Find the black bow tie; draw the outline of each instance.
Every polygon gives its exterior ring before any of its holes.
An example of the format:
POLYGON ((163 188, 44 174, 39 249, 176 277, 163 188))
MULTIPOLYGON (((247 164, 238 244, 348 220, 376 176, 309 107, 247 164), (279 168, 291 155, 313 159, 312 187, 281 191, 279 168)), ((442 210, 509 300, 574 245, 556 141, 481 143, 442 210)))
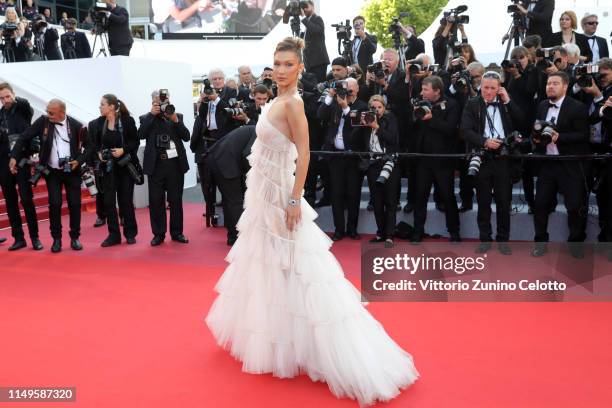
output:
POLYGON ((51 122, 56 126, 63 126, 63 123, 59 122, 51 122))
POLYGON ((549 103, 549 108, 554 108, 559 109, 559 106, 557 104, 550 102, 549 103))
POLYGON ((499 103, 497 102, 487 102, 486 104, 487 108, 489 107, 493 107, 495 108, 499 106, 499 103))

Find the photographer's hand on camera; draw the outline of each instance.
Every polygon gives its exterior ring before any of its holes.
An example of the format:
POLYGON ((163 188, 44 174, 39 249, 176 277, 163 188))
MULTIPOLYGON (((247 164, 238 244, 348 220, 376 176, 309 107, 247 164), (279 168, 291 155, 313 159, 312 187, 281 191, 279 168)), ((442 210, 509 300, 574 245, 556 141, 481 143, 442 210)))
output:
POLYGON ((159 103, 155 103, 153 104, 152 105, 152 109, 151 107, 150 113, 155 116, 156 116, 160 115, 161 111, 160 105, 159 103))
POLYGON ((338 96, 340 95, 336 95, 336 100, 341 109, 344 110, 348 108, 349 106, 348 98, 344 97, 345 98, 338 96))
POLYGON ((591 78, 591 86, 587 87, 583 87, 582 90, 586 93, 592 96, 596 100, 603 97, 602 93, 596 82, 594 78, 591 78))
POLYGON ((492 138, 487 138, 489 139, 486 139, 484 144, 484 148, 488 150, 498 150, 502 145, 502 144, 501 140, 492 138))
POLYGON ((13 173, 13 175, 17 174, 17 162, 15 158, 11 158, 9 161, 9 169, 12 175, 13 173))
POLYGON ((111 149, 112 156, 115 158, 119 158, 123 156, 124 154, 125 153, 123 148, 113 148, 115 149, 111 149))

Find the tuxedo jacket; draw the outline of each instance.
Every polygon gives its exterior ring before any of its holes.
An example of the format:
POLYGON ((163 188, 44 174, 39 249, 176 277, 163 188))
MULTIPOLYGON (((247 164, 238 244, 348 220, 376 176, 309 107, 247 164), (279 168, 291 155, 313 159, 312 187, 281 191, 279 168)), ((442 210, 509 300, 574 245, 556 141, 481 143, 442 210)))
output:
MULTIPOLYGON (((49 121, 47 116, 43 115, 33 122, 21 135, 11 152, 11 157, 18 161, 22 158, 24 146, 29 146, 30 141, 36 137, 40 137, 41 150, 40 153, 40 164, 44 165, 48 164, 53 144, 55 131, 55 125, 49 121)), ((70 156, 80 164, 84 163, 86 158, 85 153, 85 147, 88 142, 86 128, 77 120, 67 115, 67 126, 69 126, 70 156)))
POLYGON ((44 35, 44 54, 47 60, 61 60, 62 58, 58 45, 59 36, 57 30, 51 27, 48 27, 43 35, 44 35))
POLYGON ((406 60, 412 60, 416 58, 416 56, 422 53, 425 53, 425 48, 424 41, 413 34, 406 42, 405 55, 406 60))
MULTIPOLYGON (((484 136, 486 127, 488 126, 487 119, 487 105, 482 97, 469 99, 464 108, 461 123, 464 138, 472 147, 479 148, 483 147, 487 138, 484 136)), ((511 133, 524 127, 525 118, 523 113, 518 104, 511 100, 508 104, 499 103, 497 109, 500 114, 504 131, 506 137, 511 133)))
MULTIPOLYGON (((582 103, 566 95, 556 119, 556 127, 559 137, 556 143, 560 155, 572 155, 589 154, 590 150, 589 143, 590 139, 589 116, 587 107, 582 103)), ((549 106, 549 100, 544 100, 538 105, 536 119, 545 120, 546 118, 549 106)), ((545 154, 546 146, 536 145, 536 152, 545 154)))
POLYGON ((529 27, 526 34, 529 35, 539 35, 544 43, 552 33, 552 19, 555 7, 555 0, 538 0, 533 10, 528 13, 529 23, 529 27))
MULTIPOLYGON (((596 40, 597 45, 598 43, 599 53, 600 59, 605 58, 609 58, 609 53, 608 42, 605 38, 597 36, 593 36, 596 40)), ((587 40, 587 43, 590 48, 591 42, 589 36, 585 36, 587 40)))
POLYGON ((109 43, 108 44, 109 48, 114 48, 132 45, 133 40, 129 24, 129 15, 127 9, 117 5, 115 8, 111 10, 107 21, 108 39, 109 43))
MULTIPOLYGON (((329 150, 336 151, 334 143, 339 127, 342 111, 336 100, 329 105, 323 103, 319 106, 317 114, 318 119, 323 123, 324 129, 324 133, 323 150, 329 150)), ((361 135, 360 127, 351 127, 350 113, 345 117, 344 124, 342 131, 345 151, 366 151, 364 139, 361 135)), ((349 105, 351 111, 357 111, 359 112, 368 110, 368 104, 358 99, 351 105, 349 105)))
POLYGON ((302 19, 302 22, 306 28, 306 32, 302 35, 305 42, 305 47, 303 52, 305 67, 307 71, 316 66, 329 64, 330 62, 325 43, 325 27, 323 19, 318 15, 314 14, 309 18, 302 19))
POLYGON ((183 141, 189 141, 189 130, 184 126, 182 114, 177 114, 179 120, 177 123, 167 120, 160 115, 154 115, 148 113, 140 117, 140 126, 138 130, 139 139, 146 139, 146 144, 144 153, 143 168, 144 174, 151 176, 154 172, 155 168, 160 152, 157 147, 157 135, 162 134, 167 134, 175 144, 178 156, 180 170, 185 173, 189 170, 189 166, 183 141))
POLYGON ((358 54, 354 56, 355 62, 359 65, 363 72, 366 72, 367 66, 373 64, 373 55, 376 51, 378 42, 376 36, 366 33, 366 37, 361 42, 358 52, 358 54))
POLYGON ((449 154, 455 152, 457 144, 457 127, 461 118, 461 113, 459 104, 452 99, 445 98, 435 104, 432 110, 432 118, 426 121, 420 120, 415 121, 416 138, 415 145, 417 152, 426 153, 432 153, 449 154))
POLYGON ((228 134, 221 140, 213 145, 206 156, 205 163, 209 166, 218 170, 224 179, 232 179, 245 175, 249 167, 247 159, 251 152, 251 148, 256 138, 255 126, 247 125, 234 130, 228 134))

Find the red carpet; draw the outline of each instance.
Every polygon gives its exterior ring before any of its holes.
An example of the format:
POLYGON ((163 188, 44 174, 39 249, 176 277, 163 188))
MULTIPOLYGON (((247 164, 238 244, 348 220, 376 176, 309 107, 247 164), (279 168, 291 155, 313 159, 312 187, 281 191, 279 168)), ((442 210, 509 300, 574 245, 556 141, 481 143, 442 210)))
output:
MULTIPOLYGON (((85 251, 78 253, 66 248, 60 255, 51 254, 46 222, 41 226, 45 251, 37 253, 29 249, 10 254, 5 250, 10 241, 0 246, 0 386, 76 386, 77 403, 53 403, 52 407, 356 407, 352 400, 337 400, 322 383, 313 383, 305 377, 290 380, 243 374, 238 363, 216 346, 203 320, 214 297, 213 287, 225 267, 225 230, 202 230, 201 205, 188 205, 185 216, 189 246, 167 242, 160 248, 151 248, 147 242, 151 239, 147 211, 138 211, 140 232, 137 245, 103 249, 98 246, 106 234, 105 228, 93 229, 94 214, 83 215, 85 251)), ((612 389, 609 385, 609 368, 612 364, 612 303, 379 303, 368 306, 394 339, 412 354, 423 378, 387 406, 403 407, 611 407, 612 389)), ((359 242, 345 240, 334 245, 333 250, 353 282, 359 280, 359 242)), ((0 407, 39 407, 40 403, 0 403, 0 407)))

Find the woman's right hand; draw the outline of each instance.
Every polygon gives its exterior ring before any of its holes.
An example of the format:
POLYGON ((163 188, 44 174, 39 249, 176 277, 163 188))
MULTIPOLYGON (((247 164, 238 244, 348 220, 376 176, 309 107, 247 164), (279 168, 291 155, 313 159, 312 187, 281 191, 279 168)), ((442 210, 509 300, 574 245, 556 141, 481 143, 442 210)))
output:
POLYGON ((106 162, 106 160, 104 160, 101 152, 98 152, 98 156, 100 161, 102 162, 106 162))

